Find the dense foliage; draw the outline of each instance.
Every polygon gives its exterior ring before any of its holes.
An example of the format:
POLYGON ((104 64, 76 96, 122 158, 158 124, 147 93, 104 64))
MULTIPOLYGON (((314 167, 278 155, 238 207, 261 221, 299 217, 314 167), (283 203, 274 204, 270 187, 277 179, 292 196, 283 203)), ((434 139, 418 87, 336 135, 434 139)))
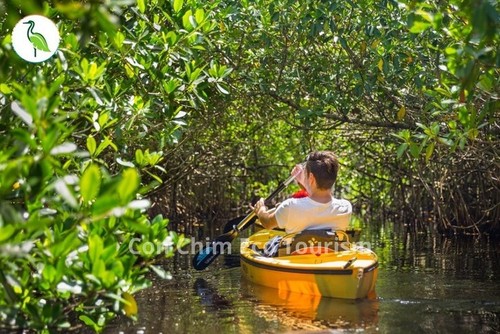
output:
MULTIPOLYGON (((159 255, 171 256, 176 248, 187 244, 184 237, 166 229, 168 220, 159 215, 151 219, 145 212, 151 202, 144 195, 162 180, 157 174, 166 173, 161 164, 165 147, 170 147, 180 139, 178 131, 188 110, 203 102, 209 88, 224 90, 220 79, 228 72, 204 55, 209 42, 205 37, 215 28, 208 11, 176 1, 159 7, 151 6, 147 15, 143 2, 133 7, 108 7, 94 3, 55 3, 52 8, 46 3, 40 8, 28 1, 18 5, 23 9, 57 19, 62 38, 58 53, 48 62, 37 64, 23 63, 12 50, 9 34, 2 41, 0 148, 0 285, 0 318, 9 327, 26 327, 49 331, 86 324, 99 331, 113 314, 121 310, 132 317, 136 312, 132 294, 147 286, 146 273, 152 270, 165 277, 169 275, 153 263, 159 255), (122 25, 115 24, 117 19, 123 21, 122 25)), ((16 6, 8 7, 9 18, 18 17, 16 6)), ((4 17, 2 30, 10 28, 4 17)))
POLYGON ((169 275, 154 263, 158 253, 168 256, 187 242, 183 236, 166 229, 168 220, 152 212, 165 213, 186 231, 191 227, 181 218, 196 217, 204 222, 245 204, 255 195, 263 195, 312 149, 334 149, 344 165, 335 192, 354 201, 359 214, 381 214, 418 230, 488 231, 500 228, 499 160, 499 4, 493 0, 465 1, 291 1, 287 0, 227 1, 166 0, 53 2, 7 0, 0 3, 1 19, 0 74, 0 280, 0 318, 4 327, 51 331, 85 324, 98 331, 118 312, 135 315, 133 293, 148 285, 145 275, 150 269, 165 277, 169 275), (42 64, 24 63, 12 50, 11 29, 22 16, 38 13, 54 19, 62 36, 58 53, 42 64), (155 252, 144 245, 155 245, 155 252))
POLYGON ((341 156, 344 166, 337 188, 357 203, 360 210, 403 216, 399 219, 420 230, 439 228, 444 230, 464 229, 472 233, 498 227, 499 209, 499 186, 495 176, 499 171, 498 147, 500 131, 498 121, 499 110, 498 89, 500 57, 498 53, 499 31, 498 3, 490 1, 409 2, 383 1, 329 1, 325 2, 305 1, 243 1, 224 10, 231 13, 232 20, 226 20, 224 40, 228 42, 224 54, 234 69, 230 82, 233 99, 229 111, 243 117, 243 127, 257 133, 257 141, 246 141, 250 150, 257 150, 246 157, 258 156, 269 163, 278 157, 283 162, 283 152, 292 151, 294 157, 311 149, 332 148, 341 156))

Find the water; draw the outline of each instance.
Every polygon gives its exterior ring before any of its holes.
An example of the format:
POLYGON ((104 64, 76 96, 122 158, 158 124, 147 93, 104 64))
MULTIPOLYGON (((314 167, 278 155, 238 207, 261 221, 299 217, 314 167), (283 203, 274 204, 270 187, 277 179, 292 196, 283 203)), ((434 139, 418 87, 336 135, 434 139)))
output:
MULTIPOLYGON (((191 269, 191 256, 178 255, 163 265, 173 273, 173 280, 161 280, 153 277, 153 287, 139 293, 136 297, 139 307, 138 322, 122 318, 107 328, 106 333, 246 333, 299 333, 314 332, 335 333, 339 332, 392 333, 500 333, 500 243, 487 239, 461 238, 445 239, 438 236, 414 235, 390 232, 394 230, 392 226, 366 228, 361 241, 368 242, 379 256, 380 265, 376 299, 354 301, 290 294, 279 294, 277 290, 254 285, 241 279, 238 255, 221 257, 206 270, 199 273, 191 269)), ((236 240, 233 249, 238 247, 236 240)))

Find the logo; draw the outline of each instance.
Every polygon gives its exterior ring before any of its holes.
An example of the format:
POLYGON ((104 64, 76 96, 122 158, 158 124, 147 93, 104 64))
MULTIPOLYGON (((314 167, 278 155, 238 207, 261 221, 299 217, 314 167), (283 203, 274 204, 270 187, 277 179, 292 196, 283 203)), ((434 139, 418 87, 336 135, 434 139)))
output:
POLYGON ((58 29, 54 22, 44 16, 36 15, 29 15, 20 20, 13 29, 12 36, 12 42, 14 50, 20 57, 29 62, 36 63, 43 62, 52 56, 58 49, 60 38, 58 29))

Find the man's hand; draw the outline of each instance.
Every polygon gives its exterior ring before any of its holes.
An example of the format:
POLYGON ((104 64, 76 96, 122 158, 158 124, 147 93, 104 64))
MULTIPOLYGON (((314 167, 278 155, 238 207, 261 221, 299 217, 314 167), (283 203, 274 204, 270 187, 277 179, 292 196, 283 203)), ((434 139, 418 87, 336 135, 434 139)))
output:
POLYGON ((267 211, 267 207, 266 206, 263 198, 260 198, 255 204, 255 206, 250 205, 250 207, 255 213, 259 218, 259 213, 262 214, 262 212, 266 212, 267 211))
POLYGON ((293 169, 291 173, 291 175, 295 176, 295 182, 300 186, 305 189, 306 179, 305 181, 305 177, 306 171, 305 173, 305 168, 304 164, 297 164, 293 169))
POLYGON ((260 200, 256 202, 254 206, 250 205, 250 208, 254 211, 262 225, 267 229, 272 229, 276 227, 277 227, 277 222, 274 213, 275 209, 268 210, 266 206, 263 198, 260 199, 260 200))

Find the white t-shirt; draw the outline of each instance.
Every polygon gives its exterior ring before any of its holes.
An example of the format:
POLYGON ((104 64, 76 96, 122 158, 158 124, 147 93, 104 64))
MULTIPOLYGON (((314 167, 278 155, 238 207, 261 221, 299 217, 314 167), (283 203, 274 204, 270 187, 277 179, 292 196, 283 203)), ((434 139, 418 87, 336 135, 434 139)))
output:
POLYGON ((350 202, 344 199, 335 199, 332 195, 332 200, 327 203, 323 203, 317 202, 308 197, 300 198, 291 198, 284 201, 278 206, 275 212, 277 223, 279 228, 284 228, 287 233, 296 233, 306 229, 324 229, 343 230, 347 229, 352 211, 352 206, 350 202))

